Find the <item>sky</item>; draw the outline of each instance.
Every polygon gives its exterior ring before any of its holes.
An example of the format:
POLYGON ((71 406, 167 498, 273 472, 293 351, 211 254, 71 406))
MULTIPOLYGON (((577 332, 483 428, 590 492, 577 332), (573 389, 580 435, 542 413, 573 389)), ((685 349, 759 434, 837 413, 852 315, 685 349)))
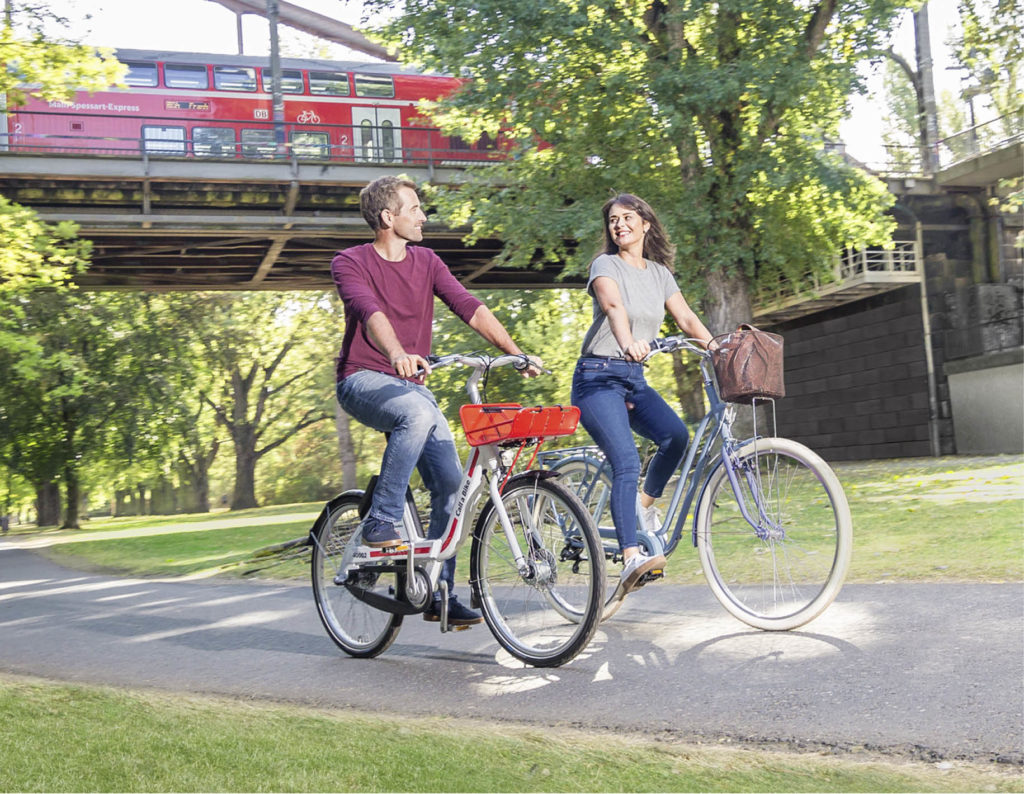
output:
MULTIPOLYGON (((72 21, 72 35, 89 44, 118 48, 159 49, 232 54, 237 52, 236 18, 233 12, 210 0, 49 0, 48 6, 72 21)), ((868 76, 868 95, 851 99, 851 115, 840 127, 841 136, 852 156, 869 163, 878 161, 881 156, 881 118, 884 112, 877 97, 881 95, 881 68, 877 67, 868 76)), ((956 20, 956 0, 929 0, 930 31, 937 96, 945 89, 955 92, 959 85, 959 74, 949 68, 952 64, 946 41, 956 20)), ((355 25, 359 24, 362 11, 361 0, 289 0, 295 4, 355 25)), ((246 54, 267 54, 269 46, 266 19, 246 14, 243 18, 243 37, 246 54)), ((914 44, 913 22, 908 16, 895 32, 895 49, 913 62, 914 44)), ((281 27, 282 46, 302 47, 311 37, 281 27)), ((371 60, 369 56, 352 52, 338 45, 331 45, 327 54, 338 59, 371 60)))

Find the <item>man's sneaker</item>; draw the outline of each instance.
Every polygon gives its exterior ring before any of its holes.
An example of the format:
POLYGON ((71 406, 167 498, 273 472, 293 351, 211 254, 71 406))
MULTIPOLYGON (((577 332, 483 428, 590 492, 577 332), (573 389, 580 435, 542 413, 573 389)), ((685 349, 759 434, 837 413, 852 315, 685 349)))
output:
POLYGON ((637 554, 626 562, 620 575, 620 587, 624 593, 629 593, 643 585, 645 576, 650 575, 654 577, 662 575, 666 559, 663 555, 649 556, 637 554))
POLYGON ((362 530, 362 543, 367 546, 377 548, 387 548, 401 545, 404 541, 393 523, 374 518, 368 517, 363 521, 362 530))
MULTIPOLYGON (((483 617, 458 601, 456 595, 450 595, 448 602, 448 625, 453 626, 468 626, 478 624, 483 621, 483 617)), ((425 621, 432 622, 441 622, 441 600, 435 598, 429 608, 423 613, 425 621)))

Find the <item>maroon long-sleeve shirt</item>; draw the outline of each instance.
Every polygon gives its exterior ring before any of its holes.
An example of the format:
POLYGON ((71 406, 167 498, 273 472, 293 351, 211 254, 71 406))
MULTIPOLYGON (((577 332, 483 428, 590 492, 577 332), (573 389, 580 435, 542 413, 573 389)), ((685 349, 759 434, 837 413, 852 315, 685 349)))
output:
POLYGON ((367 332, 366 322, 377 311, 384 312, 405 352, 426 357, 431 351, 434 296, 440 298, 459 318, 468 323, 482 302, 468 292, 455 278, 444 263, 430 248, 408 245, 406 258, 399 262, 390 262, 377 254, 372 242, 338 252, 332 262, 331 269, 333 279, 344 305, 346 326, 342 347, 337 360, 337 377, 339 381, 357 371, 365 369, 395 375, 388 356, 376 347, 367 332))

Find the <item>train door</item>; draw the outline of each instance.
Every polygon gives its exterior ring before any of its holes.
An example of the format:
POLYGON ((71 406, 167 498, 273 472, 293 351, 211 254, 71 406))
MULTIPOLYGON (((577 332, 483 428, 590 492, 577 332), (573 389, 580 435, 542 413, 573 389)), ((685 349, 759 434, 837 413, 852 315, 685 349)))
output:
POLYGON ((401 128, 400 108, 372 106, 353 106, 352 112, 355 158, 357 162, 381 162, 385 163, 402 162, 401 128))

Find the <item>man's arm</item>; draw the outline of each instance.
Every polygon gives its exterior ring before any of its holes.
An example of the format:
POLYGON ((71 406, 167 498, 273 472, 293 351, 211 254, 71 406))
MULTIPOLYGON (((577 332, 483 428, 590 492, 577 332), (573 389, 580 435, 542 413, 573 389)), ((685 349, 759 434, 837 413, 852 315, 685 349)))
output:
MULTIPOLYGON (((523 355, 523 352, 511 337, 500 321, 496 317, 486 306, 481 304, 476 310, 468 323, 471 328, 492 345, 507 354, 514 355, 523 355)), ((530 356, 531 366, 523 373, 529 376, 535 376, 541 373, 541 359, 530 356)))
POLYGON ((430 367, 427 361, 419 355, 406 353, 386 315, 380 311, 376 311, 366 320, 366 330, 375 346, 387 356, 397 375, 403 378, 412 378, 416 376, 418 371, 422 369, 429 375, 430 367))

